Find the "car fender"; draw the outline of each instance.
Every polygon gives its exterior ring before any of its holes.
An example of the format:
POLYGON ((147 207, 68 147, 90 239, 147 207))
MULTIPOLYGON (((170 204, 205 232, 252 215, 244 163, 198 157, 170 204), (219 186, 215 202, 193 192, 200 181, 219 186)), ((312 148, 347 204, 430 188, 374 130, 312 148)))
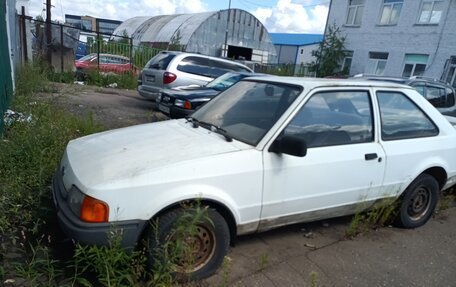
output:
POLYGON ((214 186, 203 184, 191 184, 189 185, 182 185, 174 187, 164 192, 162 192, 155 198, 154 202, 150 202, 146 204, 146 208, 147 212, 146 217, 151 219, 164 211, 178 206, 185 201, 196 201, 200 200, 205 201, 211 201, 225 207, 232 215, 236 225, 242 221, 239 211, 236 207, 236 204, 231 196, 223 190, 214 186), (159 205, 155 204, 159 201, 159 205))

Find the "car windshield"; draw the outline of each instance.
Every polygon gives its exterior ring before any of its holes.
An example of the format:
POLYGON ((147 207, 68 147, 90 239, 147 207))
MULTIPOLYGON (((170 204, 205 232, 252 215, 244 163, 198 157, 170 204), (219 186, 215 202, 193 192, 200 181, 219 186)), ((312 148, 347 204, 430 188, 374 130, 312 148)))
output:
POLYGON ((193 114, 192 118, 198 122, 206 124, 202 127, 212 126, 222 129, 227 136, 251 145, 256 146, 263 137, 270 129, 293 102, 302 91, 302 87, 282 84, 258 81, 240 81, 211 101, 193 114))
POLYGON ((206 87, 221 91, 225 90, 243 78, 247 76, 245 75, 233 73, 226 73, 207 84, 206 87))
POLYGON ((86 61, 91 59, 97 56, 95 55, 97 54, 89 54, 85 56, 80 58, 79 61, 86 61))

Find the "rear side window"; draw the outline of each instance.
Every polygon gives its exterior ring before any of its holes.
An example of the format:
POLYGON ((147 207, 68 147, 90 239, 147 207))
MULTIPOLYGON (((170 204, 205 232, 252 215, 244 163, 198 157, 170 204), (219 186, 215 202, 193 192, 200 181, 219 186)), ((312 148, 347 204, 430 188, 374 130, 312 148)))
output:
POLYGON ((417 84, 412 84, 413 87, 432 104, 435 108, 444 108, 453 107, 455 104, 455 96, 453 90, 450 88, 442 86, 429 84, 425 85, 424 83, 419 83, 417 84))
POLYGON ((408 97, 401 93, 397 92, 377 92, 377 98, 380 110, 382 130, 381 128, 382 139, 386 141, 424 137, 436 136, 439 132, 437 127, 435 125, 422 110, 411 101, 408 97))
POLYGON ((168 66, 171 61, 175 56, 176 55, 164 53, 160 53, 158 54, 150 60, 147 66, 149 69, 166 70, 168 66))
POLYGON ((188 73, 214 78, 215 77, 211 71, 210 62, 208 58, 190 56, 185 58, 178 64, 177 69, 177 70, 188 73))
POLYGON ((426 86, 426 92, 425 96, 428 101, 434 106, 438 108, 442 108, 451 107, 455 104, 453 91, 450 89, 446 89, 445 87, 437 86, 426 86))

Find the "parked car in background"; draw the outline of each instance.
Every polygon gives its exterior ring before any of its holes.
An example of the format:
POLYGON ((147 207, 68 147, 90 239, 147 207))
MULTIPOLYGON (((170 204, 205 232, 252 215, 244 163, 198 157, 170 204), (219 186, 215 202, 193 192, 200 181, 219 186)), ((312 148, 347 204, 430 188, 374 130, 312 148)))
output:
POLYGON ((256 74, 241 72, 228 72, 210 82, 206 85, 202 86, 190 85, 191 86, 178 87, 170 89, 163 89, 160 94, 157 101, 159 110, 166 115, 172 118, 182 118, 187 116, 219 94, 221 92, 225 90, 245 77, 254 76, 267 76, 264 74, 256 74))
POLYGON ((157 100, 162 89, 167 89, 175 87, 193 85, 204 85, 216 78, 230 71, 248 73, 254 72, 249 68, 242 64, 224 59, 197 54, 168 51, 162 51, 150 60, 140 74, 138 80, 138 93, 146 99, 157 100))
POLYGON ((109 54, 99 54, 100 58, 99 60, 97 53, 91 53, 75 61, 76 73, 82 75, 80 74, 85 74, 90 71, 95 71, 99 68, 99 72, 110 73, 123 74, 133 72, 131 73, 137 74, 137 68, 133 65, 131 63, 129 58, 124 56, 109 54))
POLYGON ((443 114, 447 115, 456 116, 456 99, 455 101, 456 94, 454 88, 446 82, 439 80, 430 78, 414 76, 415 77, 406 78, 382 76, 376 76, 359 74, 354 76, 355 79, 362 79, 378 81, 384 81, 397 83, 412 86, 434 106, 443 114))
POLYGON ((109 234, 119 234, 122 246, 130 248, 142 243, 151 264, 161 253, 173 254, 173 271, 181 278, 199 279, 212 275, 221 265, 232 241, 238 235, 260 232, 285 225, 347 215, 366 210, 385 199, 396 208, 394 224, 406 228, 416 228, 426 223, 433 215, 441 190, 449 188, 456 183, 456 131, 454 126, 413 88, 388 82, 318 79, 270 76, 245 78, 220 94, 186 119, 171 120, 129 127, 86 136, 69 142, 53 180, 53 193, 59 221, 64 233, 83 244, 109 245, 109 234), (191 257, 176 255, 174 248, 179 241, 191 257), (190 217, 192 223, 185 234, 180 233, 190 217))

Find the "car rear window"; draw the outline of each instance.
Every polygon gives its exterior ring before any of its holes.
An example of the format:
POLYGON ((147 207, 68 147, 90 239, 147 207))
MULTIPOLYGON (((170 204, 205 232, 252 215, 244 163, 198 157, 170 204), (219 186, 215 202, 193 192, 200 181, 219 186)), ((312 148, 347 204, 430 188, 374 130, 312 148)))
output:
POLYGON ((163 53, 159 53, 161 54, 158 54, 150 60, 147 66, 149 69, 166 70, 168 66, 171 61, 175 56, 174 54, 163 53))

